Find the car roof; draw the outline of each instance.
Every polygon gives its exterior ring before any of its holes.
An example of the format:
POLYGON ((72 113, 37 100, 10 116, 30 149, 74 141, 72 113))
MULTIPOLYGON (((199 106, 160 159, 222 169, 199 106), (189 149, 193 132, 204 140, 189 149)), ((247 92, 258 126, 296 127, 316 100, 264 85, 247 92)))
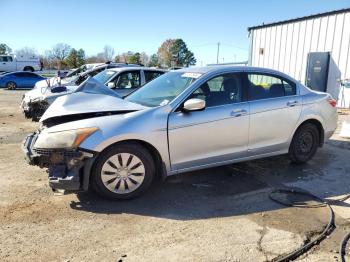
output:
POLYGON ((129 70, 146 70, 162 72, 166 72, 166 70, 160 69, 151 68, 147 67, 142 67, 125 66, 127 67, 122 67, 108 68, 108 70, 110 70, 118 72, 129 70))
POLYGON ((172 71, 177 72, 188 72, 205 74, 210 73, 218 73, 230 70, 238 72, 242 71, 250 71, 275 74, 282 76, 291 80, 295 80, 286 74, 279 71, 267 68, 258 67, 244 66, 207 66, 203 67, 192 67, 184 68, 176 70, 172 70, 172 71))

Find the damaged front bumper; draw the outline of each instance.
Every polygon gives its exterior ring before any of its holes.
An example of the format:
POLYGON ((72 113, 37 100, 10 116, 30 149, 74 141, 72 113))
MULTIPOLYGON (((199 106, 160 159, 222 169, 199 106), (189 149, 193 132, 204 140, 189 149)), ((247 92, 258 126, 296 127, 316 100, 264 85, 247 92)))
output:
POLYGON ((80 149, 44 149, 34 148, 34 145, 39 133, 34 133, 27 136, 23 143, 22 149, 24 153, 26 161, 31 165, 36 165, 42 168, 48 168, 48 173, 49 185, 54 191, 59 190, 74 191, 87 190, 88 188, 90 171, 94 158, 94 153, 84 151, 80 149))

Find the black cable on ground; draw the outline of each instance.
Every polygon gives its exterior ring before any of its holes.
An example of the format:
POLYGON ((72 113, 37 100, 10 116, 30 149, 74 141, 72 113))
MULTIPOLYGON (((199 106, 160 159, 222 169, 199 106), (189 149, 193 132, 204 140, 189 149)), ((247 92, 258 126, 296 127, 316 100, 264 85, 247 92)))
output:
MULTIPOLYGON (((326 206, 328 207, 330 214, 328 223, 321 234, 316 238, 297 249, 288 254, 274 258, 272 261, 279 262, 285 262, 294 260, 300 256, 308 251, 309 249, 318 244, 327 236, 333 231, 335 227, 334 218, 334 214, 333 210, 330 205, 320 198, 306 191, 300 189, 290 188, 282 188, 278 189, 274 189, 269 195, 270 199, 278 203, 283 205, 292 207, 311 208, 326 206), (314 205, 308 205, 304 203, 299 204, 291 203, 282 200, 278 198, 278 194, 287 194, 289 193, 298 194, 313 198, 314 199, 321 203, 320 204, 314 205)), ((349 236, 350 239, 350 233, 349 236)))
POLYGON ((346 255, 346 251, 347 243, 349 242, 350 238, 350 233, 349 233, 345 235, 341 243, 339 252, 340 254, 341 260, 342 262, 346 262, 345 255, 346 255))

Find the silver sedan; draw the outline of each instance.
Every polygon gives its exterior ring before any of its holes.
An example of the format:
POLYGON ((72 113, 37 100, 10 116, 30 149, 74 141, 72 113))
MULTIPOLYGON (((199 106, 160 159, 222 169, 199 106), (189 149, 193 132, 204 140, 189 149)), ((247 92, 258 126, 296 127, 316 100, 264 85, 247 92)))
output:
MULTIPOLYGON (((105 197, 115 199, 128 199, 139 195, 145 191, 156 177, 162 178, 184 172, 283 154, 288 154, 292 162, 301 163, 309 161, 323 144, 334 132, 337 122, 336 102, 329 94, 313 91, 283 73, 267 69, 246 67, 221 67, 188 68, 170 72, 150 82, 124 99, 112 96, 81 92, 59 98, 51 105, 42 118, 43 128, 35 133, 28 136, 24 143, 23 149, 29 163, 49 168, 49 183, 52 188, 72 191, 85 190, 91 187, 98 193, 105 197)), ((85 83, 92 86, 98 83, 85 83)))

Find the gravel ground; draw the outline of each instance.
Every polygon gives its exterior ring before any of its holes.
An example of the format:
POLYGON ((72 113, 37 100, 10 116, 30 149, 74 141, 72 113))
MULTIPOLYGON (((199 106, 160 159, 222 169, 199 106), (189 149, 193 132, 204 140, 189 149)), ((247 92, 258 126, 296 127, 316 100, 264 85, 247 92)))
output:
POLYGON ((338 247, 344 234, 350 230, 348 220, 350 216, 349 206, 350 201, 345 198, 350 192, 350 169, 348 145, 350 141, 342 140, 341 144, 332 142, 337 140, 336 136, 318 152, 315 158, 306 165, 300 166, 293 165, 283 156, 254 161, 200 171, 169 178, 163 183, 158 182, 142 197, 134 200, 117 202, 104 200, 91 193, 83 193, 58 196, 54 196, 47 184, 47 175, 45 170, 27 165, 20 148, 21 142, 26 134, 35 130, 39 125, 23 118, 19 109, 19 103, 24 91, 14 91, 0 90, 0 257, 0 261, 204 261, 267 261, 291 251, 321 232, 328 221, 328 211, 325 207, 308 209, 298 208, 287 208, 269 200, 269 193, 273 187, 284 185, 303 188, 331 201, 336 213, 337 228, 332 235, 299 259, 301 261, 339 261, 338 247))

